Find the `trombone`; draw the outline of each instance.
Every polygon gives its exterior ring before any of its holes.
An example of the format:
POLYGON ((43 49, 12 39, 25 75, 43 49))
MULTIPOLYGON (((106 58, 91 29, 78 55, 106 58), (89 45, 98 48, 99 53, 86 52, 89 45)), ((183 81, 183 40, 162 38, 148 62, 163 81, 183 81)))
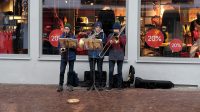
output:
MULTIPOLYGON (((109 41, 108 41, 102 49, 103 50, 99 53, 99 57, 102 58, 103 58, 111 46, 113 44, 108 44, 111 42, 109 41)), ((116 44, 117 43, 119 42, 119 37, 126 27, 126 25, 124 25, 120 30, 117 36, 116 37, 114 32, 111 36, 111 39, 110 40, 114 40, 116 44)))

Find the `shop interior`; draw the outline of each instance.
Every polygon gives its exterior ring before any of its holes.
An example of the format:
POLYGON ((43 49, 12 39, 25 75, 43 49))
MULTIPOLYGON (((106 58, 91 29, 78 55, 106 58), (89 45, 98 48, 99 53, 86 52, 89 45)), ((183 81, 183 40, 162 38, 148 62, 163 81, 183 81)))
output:
MULTIPOLYGON (((106 35, 110 35, 108 34, 112 32, 112 25, 117 21, 121 23, 121 25, 125 25, 126 21, 126 0, 79 0, 79 2, 75 3, 69 1, 66 3, 67 7, 62 8, 62 4, 60 0, 60 2, 53 2, 52 8, 51 6, 50 8, 51 4, 47 5, 48 0, 44 0, 43 3, 43 54, 51 55, 55 55, 60 54, 57 52, 59 52, 56 46, 52 46, 50 42, 49 41, 49 34, 50 34, 52 30, 61 28, 62 24, 70 23, 72 27, 72 29, 78 40, 82 38, 86 38, 88 36, 86 35, 82 35, 83 33, 81 32, 88 32, 92 30, 94 22, 98 21, 102 21, 103 29, 106 35), (80 4, 77 6, 75 5, 80 4)), ((77 48, 77 54, 80 55, 85 55, 88 53, 81 48, 77 48)))
MULTIPOLYGON (((193 22, 197 20, 197 14, 200 10, 200 5, 196 4, 199 2, 196 0, 141 0, 141 5, 140 32, 140 56, 145 57, 191 57, 190 51, 196 40, 194 34, 194 28, 193 22), (150 47, 145 41, 145 37, 146 33, 151 29, 157 29, 161 31, 163 33, 164 39, 163 43, 158 47, 156 48, 150 47), (172 52, 172 51, 169 46, 170 42, 174 39, 178 39, 182 41, 182 49, 178 52, 172 52)), ((199 50, 196 50, 194 57, 199 57, 199 50)))
POLYGON ((1 0, 0 3, 0 43, 1 41, 0 48, 0 54, 28 54, 28 0, 1 0))

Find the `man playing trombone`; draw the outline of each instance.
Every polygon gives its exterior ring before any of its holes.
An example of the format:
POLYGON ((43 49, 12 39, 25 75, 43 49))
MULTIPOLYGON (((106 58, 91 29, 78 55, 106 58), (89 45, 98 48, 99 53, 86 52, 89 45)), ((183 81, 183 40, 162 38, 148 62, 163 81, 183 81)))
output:
POLYGON ((124 49, 125 51, 126 40, 126 36, 127 35, 123 34, 123 29, 124 31, 125 25, 121 30, 121 26, 118 22, 114 23, 113 28, 113 33, 111 33, 108 37, 108 42, 107 42, 109 45, 110 46, 109 51, 109 87, 106 89, 110 90, 112 89, 113 81, 113 75, 115 63, 117 63, 118 79, 117 86, 120 90, 122 87, 122 70, 125 53, 124 49))
MULTIPOLYGON (((103 61, 104 57, 99 57, 99 52, 100 54, 101 49, 96 49, 94 50, 88 50, 89 65, 90 67, 90 81, 89 83, 90 87, 86 90, 90 90, 92 88, 89 88, 93 86, 92 85, 94 82, 93 78, 94 76, 92 75, 95 75, 95 66, 97 62, 97 67, 99 75, 99 90, 103 90, 102 87, 103 86, 102 83, 102 69, 103 61)), ((102 24, 101 22, 95 22, 94 26, 94 30, 89 36, 89 38, 94 39, 101 39, 103 44, 106 42, 106 36, 104 32, 103 33, 102 24)))

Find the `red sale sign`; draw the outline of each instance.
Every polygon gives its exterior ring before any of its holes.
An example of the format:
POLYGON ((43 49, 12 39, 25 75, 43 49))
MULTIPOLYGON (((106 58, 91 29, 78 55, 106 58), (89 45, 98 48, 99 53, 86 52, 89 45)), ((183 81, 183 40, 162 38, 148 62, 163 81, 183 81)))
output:
POLYGON ((170 43, 170 48, 172 51, 173 52, 178 52, 182 50, 182 41, 179 39, 173 39, 170 43))
POLYGON ((162 32, 160 30, 156 29, 152 29, 148 31, 145 36, 145 41, 150 47, 157 48, 161 45, 162 45, 163 41, 164 41, 164 37, 162 32))
POLYGON ((62 34, 62 31, 60 29, 56 29, 52 31, 49 36, 49 42, 50 42, 52 46, 57 47, 58 47, 58 42, 59 38, 62 34))

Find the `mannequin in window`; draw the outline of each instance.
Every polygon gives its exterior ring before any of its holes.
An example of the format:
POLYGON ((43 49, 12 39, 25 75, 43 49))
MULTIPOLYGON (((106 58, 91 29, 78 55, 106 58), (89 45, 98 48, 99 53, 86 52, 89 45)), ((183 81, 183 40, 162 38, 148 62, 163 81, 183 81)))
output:
POLYGON ((157 0, 153 1, 153 10, 155 13, 155 14, 151 19, 152 25, 153 25, 157 28, 161 28, 161 20, 162 20, 160 16, 161 9, 159 4, 157 0))
POLYGON ((194 43, 190 50, 190 57, 194 57, 196 52, 196 51, 200 49, 200 37, 199 39, 200 35, 200 12, 198 12, 197 15, 197 19, 191 22, 190 29, 190 30, 192 34, 193 39, 193 43, 194 43))
POLYGON ((180 31, 177 31, 181 29, 180 20, 180 15, 178 11, 172 6, 168 3, 165 7, 165 10, 163 14, 162 21, 162 26, 165 26, 167 28, 167 32, 168 32, 170 37, 168 38, 173 38, 180 37, 180 31))
MULTIPOLYGON (((175 38, 180 38, 178 39, 182 38, 181 33, 182 25, 181 27, 180 20, 180 15, 178 11, 170 4, 172 3, 167 3, 164 7, 165 10, 162 17, 162 26, 161 28, 163 28, 163 27, 166 28, 165 34, 166 32, 168 35, 167 41, 165 42, 170 42, 171 40, 175 38)), ((167 47, 164 47, 163 51, 163 55, 167 57, 175 57, 179 55, 178 53, 172 53, 172 52, 169 46, 165 46, 167 47)))

